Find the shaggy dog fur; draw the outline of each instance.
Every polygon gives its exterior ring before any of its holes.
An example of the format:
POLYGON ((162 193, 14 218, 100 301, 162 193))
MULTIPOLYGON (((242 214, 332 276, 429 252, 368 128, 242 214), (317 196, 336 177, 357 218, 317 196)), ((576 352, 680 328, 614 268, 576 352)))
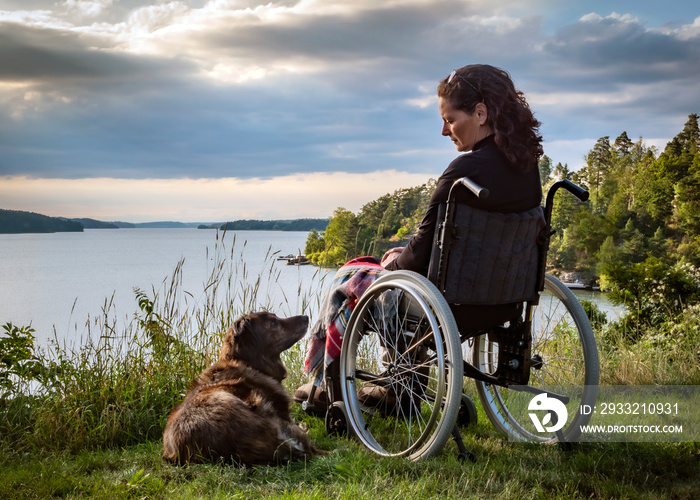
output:
POLYGON ((302 315, 282 320, 271 313, 255 313, 239 318, 225 335, 218 362, 205 370, 193 383, 183 402, 173 410, 168 420, 163 437, 165 459, 173 463, 197 463, 221 460, 246 465, 281 464, 295 459, 308 458, 321 453, 311 445, 304 430, 292 421, 290 413, 291 400, 281 383, 287 373, 279 355, 304 336, 308 325, 308 318, 302 315))

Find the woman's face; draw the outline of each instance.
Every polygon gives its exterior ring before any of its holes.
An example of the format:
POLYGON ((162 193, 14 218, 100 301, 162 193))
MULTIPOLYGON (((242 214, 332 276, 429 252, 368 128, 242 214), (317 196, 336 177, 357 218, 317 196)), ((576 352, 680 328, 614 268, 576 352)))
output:
POLYGON ((471 151, 476 143, 482 139, 493 133, 490 126, 486 125, 487 111, 486 106, 482 103, 477 104, 474 112, 470 114, 462 110, 454 108, 451 104, 449 100, 441 97, 439 100, 439 109, 443 122, 442 135, 450 138, 455 145, 457 151, 464 152, 471 151))

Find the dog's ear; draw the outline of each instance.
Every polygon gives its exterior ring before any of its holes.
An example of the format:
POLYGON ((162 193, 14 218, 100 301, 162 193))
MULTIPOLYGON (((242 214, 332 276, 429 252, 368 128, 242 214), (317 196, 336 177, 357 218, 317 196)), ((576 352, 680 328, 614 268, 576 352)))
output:
POLYGON ((222 346, 220 350, 219 361, 226 361, 234 358, 236 349, 237 342, 236 342, 245 331, 250 328, 249 322, 243 317, 237 320, 231 325, 224 338, 222 346))
POLYGON ((248 321, 246 317, 242 317, 234 322, 232 329, 233 336, 234 338, 238 337, 246 331, 250 326, 248 321))

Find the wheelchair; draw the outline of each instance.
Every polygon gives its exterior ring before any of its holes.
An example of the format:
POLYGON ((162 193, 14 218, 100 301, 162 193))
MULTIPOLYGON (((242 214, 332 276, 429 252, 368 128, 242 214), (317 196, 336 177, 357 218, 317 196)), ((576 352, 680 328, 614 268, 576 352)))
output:
POLYGON ((378 278, 361 297, 349 318, 339 358, 325 370, 330 403, 326 413, 326 429, 334 433, 352 432, 368 449, 382 456, 403 456, 415 461, 438 454, 451 436, 457 444, 460 458, 474 460, 474 455, 466 450, 457 425, 476 420, 476 406, 463 392, 464 377, 473 379, 485 413, 495 428, 517 441, 548 443, 569 443, 575 441, 591 416, 578 411, 582 405, 595 406, 599 373, 598 352, 589 319, 573 293, 555 277, 544 272, 550 237, 553 233, 550 223, 555 192, 562 187, 585 202, 589 193, 568 180, 557 181, 547 193, 545 205, 524 214, 489 214, 455 202, 456 190, 467 189, 476 197, 487 197, 488 191, 464 177, 453 184, 447 204, 440 209, 428 276, 409 271, 392 271, 378 278), (533 410, 532 398, 551 403, 544 413, 533 410), (558 423, 561 414, 552 410, 564 406, 567 410, 567 421, 558 423), (480 320, 471 325, 470 318, 485 317, 480 320))

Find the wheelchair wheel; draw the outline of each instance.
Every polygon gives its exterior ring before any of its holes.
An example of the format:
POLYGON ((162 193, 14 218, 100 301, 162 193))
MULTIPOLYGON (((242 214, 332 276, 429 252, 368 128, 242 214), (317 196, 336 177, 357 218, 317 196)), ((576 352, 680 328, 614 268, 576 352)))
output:
POLYGON ((395 271, 380 278, 369 287, 358 302, 350 318, 343 342, 340 361, 341 390, 350 426, 363 444, 376 453, 385 456, 404 456, 414 460, 437 454, 451 435, 461 403, 463 376, 463 367, 458 329, 449 307, 432 283, 422 276, 409 271, 395 271))
MULTIPOLYGON (((549 415, 534 411, 543 407, 532 406, 532 399, 536 394, 502 387, 477 381, 477 390, 486 414, 496 428, 516 440, 536 442, 573 442, 581 435, 580 426, 588 423, 590 416, 579 412, 580 405, 595 405, 599 373, 598 353, 590 323, 581 305, 571 291, 553 276, 546 275, 545 292, 540 295, 539 305, 534 308, 532 322, 532 343, 531 356, 535 362, 530 372, 529 387, 568 397, 570 401, 565 405, 567 420, 563 428, 557 430, 557 420, 550 410, 549 415), (556 432, 540 432, 551 430, 556 432)), ((480 335, 474 341, 474 362, 476 367, 487 373, 495 372, 498 356, 498 344, 488 340, 488 335, 480 335)))

